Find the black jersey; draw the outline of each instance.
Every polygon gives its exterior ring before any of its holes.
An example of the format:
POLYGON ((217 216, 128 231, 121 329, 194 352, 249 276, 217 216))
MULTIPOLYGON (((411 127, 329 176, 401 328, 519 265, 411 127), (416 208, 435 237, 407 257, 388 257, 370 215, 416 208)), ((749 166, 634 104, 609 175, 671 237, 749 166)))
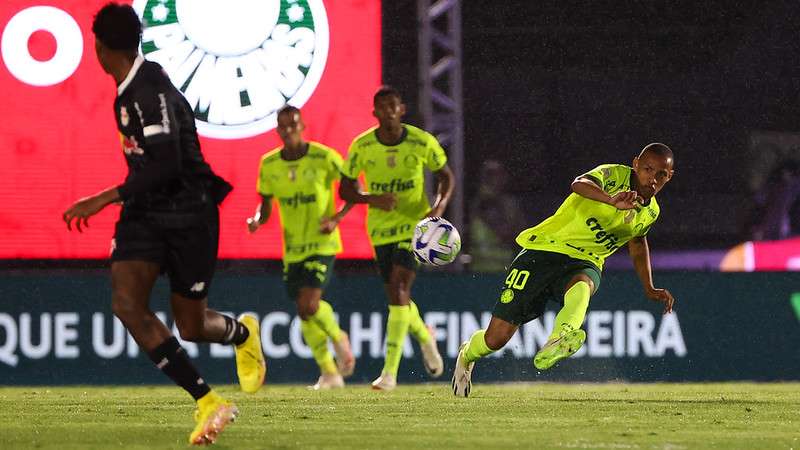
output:
POLYGON ((175 88, 161 66, 153 62, 146 61, 140 56, 136 60, 125 80, 120 84, 114 106, 118 129, 128 168, 128 174, 124 184, 118 187, 123 203, 123 212, 154 214, 189 214, 205 210, 207 205, 220 202, 231 189, 230 185, 214 173, 202 155, 198 138, 192 109, 180 92, 175 88))

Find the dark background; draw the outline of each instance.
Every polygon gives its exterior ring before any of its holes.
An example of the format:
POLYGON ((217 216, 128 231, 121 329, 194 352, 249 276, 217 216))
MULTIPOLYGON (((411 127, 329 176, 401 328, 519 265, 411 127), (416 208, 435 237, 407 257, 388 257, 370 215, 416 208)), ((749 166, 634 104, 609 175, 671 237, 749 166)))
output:
MULTIPOLYGON (((663 212, 649 240, 656 247, 678 249, 727 247, 745 239, 743 224, 752 207, 747 187, 748 165, 747 137, 751 130, 797 130, 797 78, 800 2, 712 1, 593 2, 505 0, 501 2, 462 1, 463 60, 466 162, 465 189, 467 204, 476 187, 476 174, 483 159, 498 158, 508 167, 513 191, 521 198, 527 221, 534 224, 551 214, 567 194, 573 177, 602 163, 629 163, 645 144, 656 141, 668 144, 676 154, 676 177, 658 197, 663 212)), ((415 0, 383 1, 383 57, 384 81, 404 91, 409 109, 408 123, 420 124, 417 95, 417 6, 415 0)))

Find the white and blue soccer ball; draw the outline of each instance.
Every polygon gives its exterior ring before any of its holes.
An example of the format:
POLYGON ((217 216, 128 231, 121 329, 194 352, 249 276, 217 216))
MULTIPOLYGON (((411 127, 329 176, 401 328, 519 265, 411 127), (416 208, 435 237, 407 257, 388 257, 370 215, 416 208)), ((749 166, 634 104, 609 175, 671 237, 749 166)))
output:
POLYGON ((440 266, 448 264, 454 261, 461 248, 461 239, 458 230, 448 221, 439 217, 428 217, 419 222, 415 228, 412 243, 412 248, 415 255, 420 262, 436 266, 440 266))

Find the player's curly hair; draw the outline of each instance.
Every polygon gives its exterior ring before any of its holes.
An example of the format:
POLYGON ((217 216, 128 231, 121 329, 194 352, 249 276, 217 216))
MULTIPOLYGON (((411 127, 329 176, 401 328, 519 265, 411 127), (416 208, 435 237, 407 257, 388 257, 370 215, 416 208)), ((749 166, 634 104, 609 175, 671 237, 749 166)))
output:
POLYGON ((375 93, 373 97, 373 106, 377 101, 378 99, 391 96, 396 96, 402 103, 402 96, 399 91, 395 88, 389 85, 381 85, 375 93))
POLYGON ((276 116, 277 117, 283 114, 296 114, 294 113, 300 114, 300 109, 295 106, 288 104, 279 109, 279 110, 276 116))
POLYGON ((142 24, 135 10, 129 5, 125 5, 114 2, 109 2, 100 9, 95 16, 92 26, 92 30, 96 38, 104 45, 112 50, 135 51, 138 49, 142 33, 142 24))

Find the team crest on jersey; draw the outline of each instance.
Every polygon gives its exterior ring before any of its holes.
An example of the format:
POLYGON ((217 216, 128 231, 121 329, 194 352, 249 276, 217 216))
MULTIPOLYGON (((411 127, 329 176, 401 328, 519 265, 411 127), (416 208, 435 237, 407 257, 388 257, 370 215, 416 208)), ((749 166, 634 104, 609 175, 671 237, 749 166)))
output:
POLYGON ((276 112, 287 103, 301 108, 315 91, 325 68, 329 44, 329 30, 323 0, 226 0, 134 0, 134 7, 143 21, 142 51, 147 59, 161 64, 174 84, 184 95, 193 109, 199 134, 224 139, 245 138, 266 132, 276 127, 276 112))
POLYGON ((416 168, 418 160, 419 159, 415 156, 417 155, 410 154, 404 157, 404 166, 407 168, 411 169, 416 168))
POLYGON ((311 181, 315 179, 317 177, 316 170, 313 168, 305 168, 303 172, 303 179, 307 181, 311 181))
POLYGON ((130 121, 130 118, 126 107, 121 105, 120 110, 120 122, 123 127, 127 127, 130 121))
POLYGON ((144 154, 144 150, 140 147, 135 136, 128 137, 121 133, 120 134, 120 138, 122 146, 123 151, 125 155, 129 155, 133 154, 140 155, 144 154))

